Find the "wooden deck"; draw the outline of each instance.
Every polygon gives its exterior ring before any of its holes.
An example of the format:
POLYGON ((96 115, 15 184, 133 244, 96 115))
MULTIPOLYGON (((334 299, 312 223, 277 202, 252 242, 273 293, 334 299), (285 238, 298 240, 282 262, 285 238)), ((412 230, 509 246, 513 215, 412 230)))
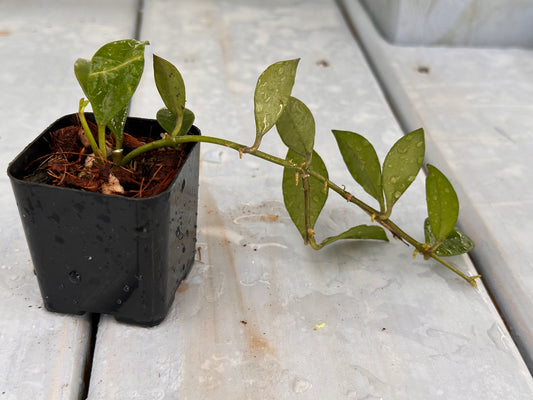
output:
MULTIPOLYGON (((283 207, 280 168, 221 147, 202 145, 198 232, 199 255, 190 275, 178 290, 170 315, 156 328, 141 328, 119 323, 110 317, 66 316, 45 312, 7 175, 0 175, 0 229, 2 258, 0 268, 0 400, 54 399, 379 399, 530 400, 533 396, 532 314, 531 225, 526 222, 533 195, 528 183, 533 116, 531 103, 533 52, 525 49, 485 49, 394 46, 383 41, 356 0, 236 1, 173 0, 58 2, 6 0, 0 3, 0 119, 1 169, 53 119, 76 110, 81 93, 72 71, 74 59, 89 56, 103 43, 136 35, 152 44, 149 49, 178 65, 187 85, 188 107, 195 112, 202 133, 251 144, 254 136, 253 93, 257 77, 266 66, 278 60, 301 57, 293 93, 310 107, 317 124, 316 146, 334 180, 354 190, 330 129, 354 130, 370 138, 381 159, 405 130, 423 126, 428 144, 427 160, 445 170, 458 190, 462 206, 459 222, 478 244, 471 257, 455 257, 453 263, 470 274, 484 273, 477 290, 435 263, 412 258, 412 250, 396 240, 388 244, 342 243, 317 252, 304 245, 283 207)), ((423 176, 419 176, 397 206, 395 221, 422 241, 422 223, 426 214, 423 176)), ((364 215, 332 194, 315 230, 324 237, 357 223, 368 223, 364 215)), ((153 117, 162 104, 154 86, 145 79, 133 99, 131 115, 153 117)), ((284 156, 284 146, 274 133, 265 137, 265 150, 284 156)))

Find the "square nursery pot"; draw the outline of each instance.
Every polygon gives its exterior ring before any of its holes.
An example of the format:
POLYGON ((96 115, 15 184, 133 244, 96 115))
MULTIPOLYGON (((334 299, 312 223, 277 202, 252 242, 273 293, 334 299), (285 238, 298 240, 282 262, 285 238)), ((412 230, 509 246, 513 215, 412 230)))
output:
MULTIPOLYGON (((164 319, 173 301, 178 285, 188 275, 195 258, 199 168, 199 143, 190 143, 186 149, 187 158, 169 187, 160 194, 145 198, 131 198, 90 192, 21 180, 28 163, 49 152, 48 142, 51 132, 70 125, 76 120, 76 113, 58 119, 40 135, 10 163, 8 170, 45 307, 52 312, 79 314, 87 312, 112 314, 119 321, 148 326, 157 325, 164 319)), ((157 138, 163 131, 155 120, 128 117, 125 131, 134 136, 149 136, 157 138)), ((200 134, 199 130, 193 126, 189 134, 200 134)))

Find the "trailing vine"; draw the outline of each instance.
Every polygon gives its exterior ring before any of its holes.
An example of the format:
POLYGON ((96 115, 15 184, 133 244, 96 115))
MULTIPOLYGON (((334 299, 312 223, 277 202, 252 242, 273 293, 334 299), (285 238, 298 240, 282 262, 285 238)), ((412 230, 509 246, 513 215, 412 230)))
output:
POLYGON ((139 154, 165 147, 175 147, 187 142, 201 142, 224 146, 239 152, 240 158, 247 153, 283 167, 282 189, 285 207, 306 244, 318 250, 339 240, 375 240, 388 241, 387 231, 395 237, 414 247, 414 256, 420 254, 426 259, 433 259, 446 267, 474 286, 479 276, 468 276, 443 258, 465 253, 474 247, 473 241, 456 227, 459 211, 458 197, 450 181, 434 165, 427 165, 426 198, 428 216, 423 224, 425 242, 419 242, 399 227, 391 218, 394 206, 418 175, 423 165, 425 150, 424 131, 418 129, 400 138, 391 148, 381 163, 372 144, 363 136, 355 132, 336 130, 332 131, 346 166, 352 177, 376 202, 376 208, 366 203, 331 180, 324 162, 314 147, 315 123, 312 113, 304 103, 291 95, 299 59, 282 61, 272 64, 259 76, 254 95, 255 138, 250 146, 220 138, 187 134, 194 121, 194 114, 185 107, 186 97, 184 81, 178 69, 169 62, 158 56, 153 57, 155 83, 165 107, 158 111, 156 119, 167 133, 163 138, 139 147, 127 154, 122 154, 122 137, 129 101, 138 84, 143 71, 145 42, 123 40, 104 45, 90 60, 78 59, 75 65, 75 73, 92 107, 98 127, 98 143, 92 136, 83 116, 87 101, 82 99, 79 106, 80 119, 95 155, 101 158, 107 156, 102 132, 108 127, 116 138, 112 158, 114 162, 127 168, 139 154), (316 223, 331 190, 367 214, 372 224, 360 224, 317 243, 314 227, 316 223), (264 136, 275 127, 287 149, 287 153, 283 158, 259 150, 264 136))

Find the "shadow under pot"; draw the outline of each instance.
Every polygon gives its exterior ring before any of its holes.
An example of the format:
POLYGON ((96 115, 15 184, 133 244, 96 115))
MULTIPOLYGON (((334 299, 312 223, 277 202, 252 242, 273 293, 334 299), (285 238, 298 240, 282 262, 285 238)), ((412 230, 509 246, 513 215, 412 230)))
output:
MULTIPOLYGON (((199 166, 199 143, 190 143, 184 146, 185 160, 167 188, 158 194, 147 197, 136 198, 98 193, 63 187, 26 179, 28 166, 50 153, 51 133, 77 123, 77 114, 71 114, 58 119, 40 135, 10 163, 8 170, 45 307, 50 311, 69 314, 98 313, 112 314, 118 321, 152 327, 163 321, 173 302, 178 285, 189 273, 195 259, 199 166)), ((128 118, 125 131, 133 137, 159 138, 163 130, 154 119, 128 118)), ((188 134, 199 135, 200 131, 193 126, 188 134)), ((87 112, 87 119, 94 121, 94 117, 87 112)))

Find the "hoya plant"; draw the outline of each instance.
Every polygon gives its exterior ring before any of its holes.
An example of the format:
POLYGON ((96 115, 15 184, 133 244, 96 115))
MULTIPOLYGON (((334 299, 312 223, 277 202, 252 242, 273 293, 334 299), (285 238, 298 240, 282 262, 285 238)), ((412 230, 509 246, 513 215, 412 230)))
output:
POLYGON ((391 218, 394 206, 419 174, 424 162, 425 142, 423 129, 418 129, 400 138, 390 149, 381 163, 373 146, 365 137, 355 132, 340 130, 332 131, 342 157, 353 180, 376 201, 374 205, 367 204, 330 179, 326 166, 315 147, 315 122, 312 113, 302 101, 291 95, 299 59, 282 61, 272 64, 259 76, 254 95, 255 136, 250 146, 220 138, 187 134, 194 121, 194 114, 185 107, 186 97, 184 81, 178 69, 169 62, 157 55, 153 56, 154 77, 157 89, 165 106, 157 112, 156 119, 167 133, 160 139, 141 146, 123 155, 122 143, 129 102, 140 80, 144 65, 144 49, 147 43, 134 40, 122 40, 103 45, 90 60, 78 59, 74 67, 76 76, 88 100, 81 99, 79 106, 80 121, 96 158, 109 159, 105 137, 107 128, 116 138, 110 161, 125 167, 133 167, 135 158, 145 152, 165 147, 175 148, 187 142, 204 142, 235 149, 241 157, 247 153, 283 167, 282 193, 287 211, 305 243, 318 250, 339 240, 375 240, 388 241, 387 230, 394 237, 414 247, 414 256, 419 253, 426 259, 434 259, 454 272, 475 287, 478 276, 468 276, 443 258, 469 252, 474 246, 473 241, 456 227, 459 210, 459 201, 453 186, 443 173, 432 165, 427 165, 426 196, 428 216, 423 223, 425 242, 419 242, 399 227, 391 218), (372 224, 361 224, 318 242, 314 228, 330 192, 336 193, 366 213, 372 224), (263 136, 275 127, 288 151, 281 157, 259 150, 263 136), (90 102, 98 129, 97 141, 93 136, 84 116, 84 110, 90 102))

